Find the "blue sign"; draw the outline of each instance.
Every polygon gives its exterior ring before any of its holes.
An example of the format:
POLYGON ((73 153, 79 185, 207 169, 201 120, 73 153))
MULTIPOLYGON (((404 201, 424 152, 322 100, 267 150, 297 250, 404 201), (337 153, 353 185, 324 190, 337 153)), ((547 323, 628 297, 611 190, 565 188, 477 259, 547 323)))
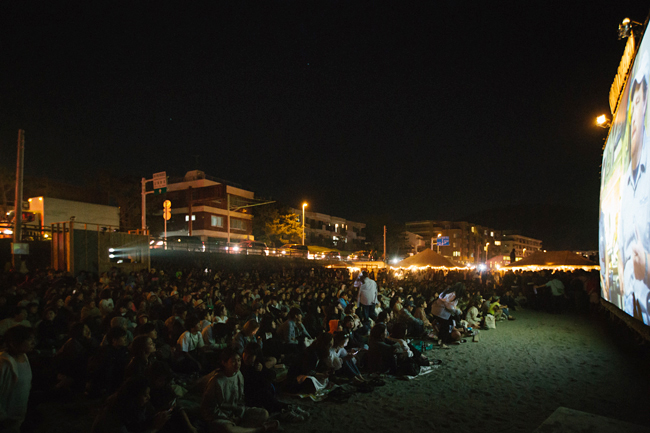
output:
POLYGON ((449 237, 447 236, 443 236, 441 237, 437 237, 437 246, 449 246, 449 237))

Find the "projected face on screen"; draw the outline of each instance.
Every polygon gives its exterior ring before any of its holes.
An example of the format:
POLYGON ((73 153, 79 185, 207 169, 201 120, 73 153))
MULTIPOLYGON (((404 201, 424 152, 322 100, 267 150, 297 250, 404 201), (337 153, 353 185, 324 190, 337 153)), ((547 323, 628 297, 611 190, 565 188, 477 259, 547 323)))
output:
POLYGON ((650 324, 650 170, 648 156, 650 149, 650 140, 647 129, 648 77, 650 70, 650 43, 643 41, 638 52, 611 129, 603 157, 600 212, 601 287, 604 298, 646 324, 650 324))

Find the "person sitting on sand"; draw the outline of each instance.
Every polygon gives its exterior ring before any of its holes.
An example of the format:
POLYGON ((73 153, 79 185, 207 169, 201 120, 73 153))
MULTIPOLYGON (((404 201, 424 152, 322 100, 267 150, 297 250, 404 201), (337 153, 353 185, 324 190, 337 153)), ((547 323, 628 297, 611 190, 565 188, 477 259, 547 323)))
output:
POLYGON ((147 379, 141 376, 136 376, 127 380, 116 393, 109 397, 105 406, 96 417, 90 433, 114 433, 144 431, 153 433, 157 432, 163 428, 171 416, 169 411, 160 411, 156 413, 150 401, 150 387, 147 379))
POLYGON ((458 341, 461 339, 461 332, 454 327, 454 323, 451 315, 458 313, 457 307, 458 301, 465 293, 465 285, 459 282, 443 291, 433 303, 431 307, 431 314, 437 318, 439 329, 439 337, 442 344, 458 341))
POLYGON ((292 422, 296 422, 303 421, 310 414, 297 407, 293 411, 291 405, 282 402, 278 400, 275 386, 272 382, 276 379, 276 374, 272 366, 265 362, 260 344, 252 342, 248 344, 245 348, 243 352, 241 372, 244 378, 244 392, 246 405, 252 407, 258 407, 266 409, 271 414, 276 413, 280 413, 280 419, 292 422))
POLYGON ((332 369, 336 375, 350 378, 354 378, 360 381, 363 381, 363 377, 357 366, 357 361, 356 356, 360 349, 354 349, 352 353, 348 352, 346 348, 350 340, 350 334, 344 331, 338 331, 334 333, 333 344, 332 348, 330 350, 330 355, 326 363, 332 369))
POLYGON ((154 342, 149 336, 141 335, 136 337, 130 345, 129 352, 131 356, 131 360, 125 369, 125 378, 137 375, 144 375, 145 371, 155 360, 155 356, 151 356, 156 352, 156 347, 154 342))
POLYGON ((295 393, 312 393, 317 392, 327 387, 328 383, 328 371, 329 367, 326 362, 329 357, 331 347, 333 346, 333 338, 332 334, 326 333, 321 333, 315 340, 293 363, 290 367, 287 376, 287 389, 295 393))
POLYGON ((268 410, 261 408, 248 408, 245 403, 244 378, 240 370, 241 366, 241 356, 230 346, 222 351, 221 370, 211 378, 203 394, 201 406, 202 417, 208 425, 208 432, 247 433, 258 433, 277 430, 280 426, 278 421, 268 421, 269 417, 268 410))
POLYGON ((367 353, 367 361, 368 371, 372 373, 386 373, 394 375, 397 374, 397 364, 395 356, 398 347, 387 340, 387 336, 386 325, 382 323, 378 323, 371 329, 369 341, 369 349, 367 353))
POLYGON ((479 328, 481 327, 482 317, 478 310, 478 306, 482 304, 483 300, 479 294, 478 297, 475 297, 470 301, 465 318, 468 324, 467 327, 479 328))
POLYGON ((232 343, 232 347, 236 350, 238 354, 242 355, 246 345, 252 342, 262 342, 258 335, 256 339, 256 334, 260 328, 260 324, 255 320, 251 319, 246 322, 243 326, 240 332, 237 333, 233 338, 232 343))
POLYGON ((419 336, 423 334, 424 328, 424 322, 420 319, 413 316, 412 312, 414 312, 414 305, 413 301, 407 300, 403 305, 403 307, 400 311, 397 316, 396 322, 405 324, 408 330, 410 335, 419 336))

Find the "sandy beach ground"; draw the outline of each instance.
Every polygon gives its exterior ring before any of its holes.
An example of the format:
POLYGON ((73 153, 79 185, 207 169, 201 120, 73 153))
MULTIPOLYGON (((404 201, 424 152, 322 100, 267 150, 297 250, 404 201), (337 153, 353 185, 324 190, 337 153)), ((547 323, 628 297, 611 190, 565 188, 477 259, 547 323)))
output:
MULTIPOLYGON (((389 378, 386 385, 367 394, 355 393, 347 403, 321 402, 315 403, 310 400, 292 400, 313 413, 307 421, 295 424, 283 423, 285 432, 405 432, 532 432, 560 406, 617 419, 648 427, 650 432, 650 362, 645 351, 639 350, 628 328, 618 328, 607 320, 597 321, 569 314, 558 315, 525 310, 516 312, 517 321, 498 322, 496 330, 480 331, 480 343, 468 342, 446 350, 436 348, 425 353, 431 358, 443 361, 432 373, 408 381, 389 378), (615 332, 622 329, 626 338, 615 332)), ((34 432, 88 432, 92 423, 92 414, 97 412, 96 401, 95 402, 49 403, 38 409, 42 417, 34 432)))
POLYGON ((389 380, 386 386, 378 388, 371 394, 354 394, 347 404, 324 402, 304 405, 311 407, 313 415, 305 424, 285 424, 286 432, 402 431, 407 432, 532 432, 560 406, 647 426, 650 432, 649 364, 643 365, 644 360, 637 350, 629 350, 632 340, 624 343, 600 324, 586 318, 573 315, 555 315, 527 310, 516 312, 517 321, 498 322, 495 330, 481 331, 479 343, 468 342, 447 350, 435 349, 427 354, 444 362, 433 373, 409 381, 389 380))

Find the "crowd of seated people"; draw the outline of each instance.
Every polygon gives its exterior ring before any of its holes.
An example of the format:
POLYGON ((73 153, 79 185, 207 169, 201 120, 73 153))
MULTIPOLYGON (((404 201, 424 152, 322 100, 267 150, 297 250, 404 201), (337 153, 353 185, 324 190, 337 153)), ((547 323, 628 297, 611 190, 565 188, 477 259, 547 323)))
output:
MULTIPOLYGON (((106 401, 93 427, 95 432, 124 431, 211 431, 254 432, 278 429, 278 421, 302 421, 309 415, 302 408, 283 402, 282 394, 316 393, 336 383, 368 384, 369 374, 414 375, 430 362, 413 340, 433 339, 446 348, 462 340, 473 329, 486 327, 485 319, 512 320, 514 310, 527 302, 535 307, 544 303, 536 288, 550 276, 522 274, 490 275, 482 280, 474 271, 401 271, 383 270, 353 274, 346 269, 283 267, 244 270, 168 267, 125 274, 116 269, 96 277, 83 272, 75 277, 51 270, 22 274, 11 272, 0 274, 0 337, 9 373, 16 374, 16 359, 24 360, 29 352, 33 389, 51 398, 78 396, 106 401), (200 411, 184 410, 179 401, 193 384, 203 383, 200 411), (356 300, 368 279, 376 289, 376 304, 359 306, 356 300), (30 340, 33 348, 20 346, 20 338, 30 340), (13 329, 29 329, 17 338, 13 329)), ((588 287, 589 274, 561 274, 568 287, 577 287, 576 278, 588 287)), ((2 406, 6 398, 0 385, 0 426, 23 422, 8 419, 2 406)))

